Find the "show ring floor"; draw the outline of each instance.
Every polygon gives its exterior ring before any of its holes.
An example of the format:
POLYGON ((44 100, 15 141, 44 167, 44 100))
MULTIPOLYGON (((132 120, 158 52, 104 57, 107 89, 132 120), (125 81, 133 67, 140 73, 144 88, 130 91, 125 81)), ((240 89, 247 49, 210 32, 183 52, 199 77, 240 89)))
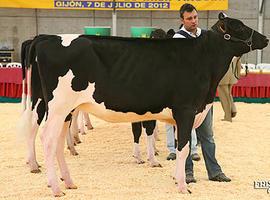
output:
MULTIPOLYGON (((270 104, 251 104, 236 102, 238 112, 232 123, 221 121, 223 113, 220 102, 214 102, 214 131, 216 146, 216 156, 225 174, 233 180, 229 183, 220 183, 209 181, 207 177, 204 161, 196 162, 194 170, 197 183, 189 186, 193 193, 189 195, 184 195, 177 193, 176 187, 171 177, 174 166, 174 161, 167 161, 166 138, 164 124, 159 122, 159 136, 162 141, 157 141, 157 146, 161 153, 157 158, 164 168, 150 168, 148 163, 140 165, 136 164, 132 156, 133 142, 130 123, 112 124, 90 116, 95 130, 88 131, 86 136, 81 136, 82 143, 76 146, 79 156, 73 157, 66 148, 65 155, 74 183, 78 186, 78 190, 66 190, 63 183, 59 183, 66 195, 60 199, 86 199, 101 200, 105 199, 112 200, 165 200, 182 199, 195 200, 246 199, 269 199, 266 189, 254 189, 254 181, 270 181, 270 104)), ((37 199, 52 199, 51 189, 47 187, 47 182, 44 165, 44 158, 39 133, 36 142, 37 158, 42 170, 41 174, 31 174, 25 162, 26 147, 16 138, 16 124, 19 118, 21 108, 20 104, 1 103, 0 108, 0 199, 16 199, 20 200, 37 199)), ((144 133, 141 139, 141 150, 143 158, 146 162, 146 139, 144 133)), ((202 156, 200 148, 198 153, 202 156)))

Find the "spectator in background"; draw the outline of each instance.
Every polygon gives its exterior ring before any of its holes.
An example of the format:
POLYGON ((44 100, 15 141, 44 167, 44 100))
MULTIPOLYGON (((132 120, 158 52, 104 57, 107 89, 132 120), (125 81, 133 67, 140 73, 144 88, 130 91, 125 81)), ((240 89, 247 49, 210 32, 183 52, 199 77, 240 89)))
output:
POLYGON ((223 121, 227 121, 232 122, 232 118, 236 117, 237 112, 235 104, 231 93, 233 85, 237 83, 238 77, 240 77, 241 63, 241 62, 239 57, 233 57, 228 70, 220 82, 218 86, 218 94, 224 113, 224 117, 223 121))

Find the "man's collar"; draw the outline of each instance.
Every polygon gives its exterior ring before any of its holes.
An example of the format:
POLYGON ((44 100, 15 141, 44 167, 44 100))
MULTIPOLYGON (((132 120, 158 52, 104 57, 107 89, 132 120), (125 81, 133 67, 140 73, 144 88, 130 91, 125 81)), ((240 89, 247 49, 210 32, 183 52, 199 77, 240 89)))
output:
POLYGON ((201 34, 201 29, 199 28, 197 28, 197 31, 195 36, 192 32, 187 31, 183 25, 182 28, 179 30, 182 30, 186 32, 193 37, 199 37, 201 34))

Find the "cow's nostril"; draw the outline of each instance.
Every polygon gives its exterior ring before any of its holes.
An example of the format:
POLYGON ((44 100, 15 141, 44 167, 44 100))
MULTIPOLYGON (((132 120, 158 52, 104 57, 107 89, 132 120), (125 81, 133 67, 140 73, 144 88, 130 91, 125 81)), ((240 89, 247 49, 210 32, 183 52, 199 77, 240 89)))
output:
POLYGON ((266 43, 268 44, 269 43, 269 39, 267 38, 265 38, 266 43))

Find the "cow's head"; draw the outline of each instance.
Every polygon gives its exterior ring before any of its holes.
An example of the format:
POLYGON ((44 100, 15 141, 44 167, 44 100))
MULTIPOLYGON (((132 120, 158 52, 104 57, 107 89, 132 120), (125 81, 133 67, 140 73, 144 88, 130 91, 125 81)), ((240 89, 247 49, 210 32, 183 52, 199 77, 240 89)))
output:
POLYGON ((246 53, 252 50, 259 49, 261 49, 267 46, 269 41, 266 36, 263 35, 245 25, 239 20, 227 17, 224 13, 220 13, 218 22, 214 25, 212 26, 212 30, 222 35, 223 35, 224 39, 228 41, 237 43, 242 44, 242 50, 241 54, 246 53))

